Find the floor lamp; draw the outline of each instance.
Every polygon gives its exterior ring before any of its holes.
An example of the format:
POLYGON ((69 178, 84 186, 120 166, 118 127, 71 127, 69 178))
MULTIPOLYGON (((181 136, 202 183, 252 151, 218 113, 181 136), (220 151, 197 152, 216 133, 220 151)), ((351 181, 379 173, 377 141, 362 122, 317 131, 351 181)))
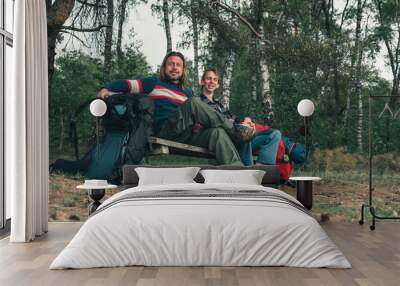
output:
POLYGON ((92 115, 96 117, 96 155, 98 160, 99 158, 99 147, 100 149, 99 142, 99 133, 100 117, 101 117, 105 114, 107 110, 107 106, 104 100, 100 99, 96 99, 92 101, 89 108, 92 115))
MULTIPOLYGON (((296 181, 296 196, 299 201, 304 205, 304 207, 310 210, 313 204, 313 181, 318 181, 322 178, 316 177, 298 176, 300 177, 290 177, 289 179, 296 181)), ((305 152, 305 163, 308 159, 308 150, 309 150, 307 142, 307 137, 309 130, 309 126, 307 126, 308 122, 308 118, 314 113, 315 107, 312 101, 308 99, 304 99, 299 102, 297 107, 298 113, 302 116, 304 120, 305 152)))
POLYGON ((309 150, 307 142, 307 136, 309 132, 308 119, 314 112, 315 108, 314 104, 311 100, 307 99, 302 99, 298 104, 297 109, 299 114, 303 117, 304 123, 304 131, 305 141, 306 157, 306 161, 308 157, 309 150))
MULTIPOLYGON (((85 180, 85 184, 76 187, 79 189, 83 189, 87 190, 89 196, 92 200, 88 207, 89 215, 96 211, 96 210, 100 204, 100 200, 104 197, 106 189, 116 187, 116 186, 108 184, 107 180, 101 180, 95 179, 97 180, 85 180)), ((107 106, 104 100, 100 99, 94 99, 91 103, 89 107, 91 114, 96 117, 96 154, 97 160, 99 160, 100 154, 100 148, 99 131, 100 119, 107 111, 107 106)))

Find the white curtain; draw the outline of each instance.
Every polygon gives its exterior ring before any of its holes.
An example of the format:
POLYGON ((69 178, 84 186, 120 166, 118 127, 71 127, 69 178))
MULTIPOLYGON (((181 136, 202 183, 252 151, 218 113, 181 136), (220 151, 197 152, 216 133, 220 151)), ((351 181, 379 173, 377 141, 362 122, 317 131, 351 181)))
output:
POLYGON ((47 65, 47 40, 46 9, 45 0, 19 0, 15 2, 14 35, 14 57, 15 63, 13 77, 14 93, 6 97, 6 187, 11 189, 11 233, 10 242, 27 242, 32 240, 46 232, 48 228, 48 141, 48 88, 47 65))

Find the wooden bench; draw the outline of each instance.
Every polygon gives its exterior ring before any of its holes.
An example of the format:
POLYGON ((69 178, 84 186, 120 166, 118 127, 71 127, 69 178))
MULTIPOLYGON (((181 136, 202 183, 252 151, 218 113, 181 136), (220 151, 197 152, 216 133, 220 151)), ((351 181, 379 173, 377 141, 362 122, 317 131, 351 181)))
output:
POLYGON ((152 149, 150 154, 154 155, 165 154, 179 154, 197 157, 208 158, 215 158, 215 154, 209 151, 208 149, 200 147, 182 143, 177 142, 152 136, 150 138, 150 142, 152 145, 152 149))
MULTIPOLYGON (((157 137, 151 136, 150 138, 150 142, 152 145, 152 149, 150 153, 151 155, 172 154, 177 154, 196 157, 207 158, 215 158, 215 154, 211 152, 206 148, 191 145, 173 141, 157 137)), ((258 157, 253 155, 253 160, 256 161, 258 157)))

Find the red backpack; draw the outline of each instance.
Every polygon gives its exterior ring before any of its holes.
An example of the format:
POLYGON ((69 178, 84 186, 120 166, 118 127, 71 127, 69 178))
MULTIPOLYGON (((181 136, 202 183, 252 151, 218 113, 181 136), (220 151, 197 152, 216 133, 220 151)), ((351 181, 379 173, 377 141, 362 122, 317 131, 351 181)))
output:
POLYGON ((291 161, 287 159, 285 160, 285 157, 287 158, 287 154, 286 157, 285 155, 285 146, 282 138, 279 143, 279 145, 277 153, 276 164, 278 168, 280 171, 280 175, 281 179, 288 180, 291 175, 293 167, 291 161))
MULTIPOLYGON (((278 168, 280 172, 280 178, 286 180, 288 180, 291 175, 293 167, 291 162, 286 154, 284 142, 282 138, 279 143, 279 145, 276 158, 276 165, 278 168)), ((256 130, 259 131, 264 131, 268 130, 272 128, 271 126, 256 124, 255 123, 256 130)), ((254 155, 258 155, 258 151, 257 149, 254 155)))

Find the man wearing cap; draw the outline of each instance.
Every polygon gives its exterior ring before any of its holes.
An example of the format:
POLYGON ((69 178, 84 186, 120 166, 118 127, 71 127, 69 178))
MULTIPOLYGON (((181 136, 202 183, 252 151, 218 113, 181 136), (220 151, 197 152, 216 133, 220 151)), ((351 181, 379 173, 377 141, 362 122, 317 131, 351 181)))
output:
POLYGON ((159 77, 149 77, 137 80, 119 80, 113 81, 107 84, 99 91, 98 97, 105 98, 115 93, 129 93, 135 95, 144 93, 154 100, 155 107, 154 122, 154 130, 156 135, 163 138, 193 145, 208 148, 211 152, 215 153, 218 164, 242 165, 239 155, 232 141, 233 140, 240 142, 250 141, 255 134, 255 130, 250 128, 244 131, 235 129, 231 121, 228 120, 222 115, 202 102, 199 98, 194 98, 191 90, 186 87, 187 72, 186 69, 186 62, 184 56, 178 52, 170 52, 165 57, 161 65, 159 77), (203 127, 199 129, 195 128, 198 125, 203 127))

